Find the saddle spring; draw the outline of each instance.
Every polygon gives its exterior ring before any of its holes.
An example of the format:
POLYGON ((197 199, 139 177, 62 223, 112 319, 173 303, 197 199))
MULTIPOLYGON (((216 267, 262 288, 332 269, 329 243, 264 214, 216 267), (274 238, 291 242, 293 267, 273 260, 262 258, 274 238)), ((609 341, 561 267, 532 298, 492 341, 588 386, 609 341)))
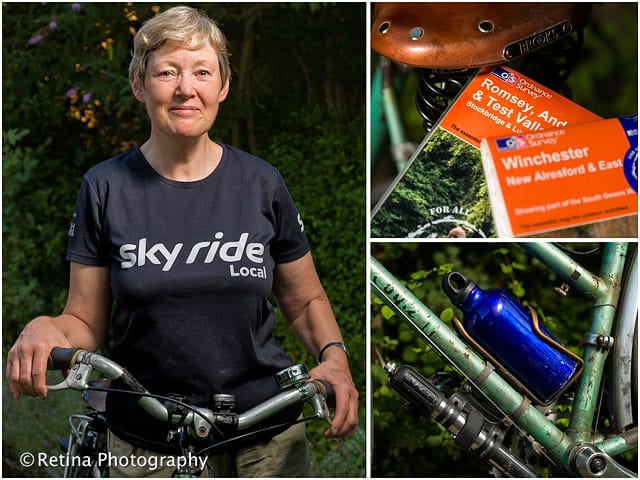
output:
POLYGON ((570 76, 574 66, 584 46, 584 33, 582 28, 572 34, 561 38, 555 42, 531 53, 523 58, 518 69, 525 75, 568 98, 572 96, 571 90, 566 81, 570 76))
POLYGON ((471 69, 462 69, 452 70, 438 69, 418 68, 418 87, 416 95, 416 107, 423 120, 423 127, 426 133, 431 129, 463 87, 473 72, 471 69))
MULTIPOLYGON (((516 69, 530 78, 566 97, 571 98, 571 91, 566 82, 584 45, 584 37, 583 30, 579 29, 572 34, 564 37, 549 45, 534 51, 523 57, 513 64, 516 69)), ((474 69, 457 69, 453 70, 441 69, 417 68, 418 78, 418 85, 415 102, 417 109, 423 120, 423 128, 427 133, 439 119, 475 71, 474 69)))

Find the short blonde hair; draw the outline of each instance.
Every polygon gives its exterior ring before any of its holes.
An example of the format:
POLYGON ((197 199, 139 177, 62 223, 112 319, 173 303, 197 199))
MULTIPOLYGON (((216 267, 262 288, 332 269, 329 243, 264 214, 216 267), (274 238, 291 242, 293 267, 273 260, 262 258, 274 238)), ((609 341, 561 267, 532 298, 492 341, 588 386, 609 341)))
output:
POLYGON ((151 52, 166 44, 198 49, 208 42, 217 53, 219 68, 223 86, 231 77, 231 72, 227 39, 216 23, 201 10, 185 6, 177 6, 157 15, 145 22, 134 38, 134 46, 132 58, 129 68, 129 79, 132 85, 135 81, 143 87, 148 59, 151 52))

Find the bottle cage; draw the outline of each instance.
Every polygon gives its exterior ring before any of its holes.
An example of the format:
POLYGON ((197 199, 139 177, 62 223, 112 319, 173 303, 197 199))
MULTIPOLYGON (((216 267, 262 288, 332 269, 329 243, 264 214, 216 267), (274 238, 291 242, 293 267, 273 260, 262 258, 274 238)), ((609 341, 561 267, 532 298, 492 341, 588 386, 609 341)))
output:
POLYGON ((487 360, 492 363, 505 378, 509 382, 537 404, 543 406, 548 406, 557 400, 571 385, 581 374, 584 369, 585 364, 582 358, 552 338, 544 334, 541 330, 537 313, 531 306, 527 306, 529 311, 532 325, 532 329, 536 336, 554 348, 560 351, 574 360, 577 364, 577 368, 567 383, 551 398, 545 401, 536 395, 517 379, 514 375, 510 373, 509 369, 505 366, 478 343, 464 327, 464 325, 457 318, 453 317, 453 324, 458 333, 482 356, 487 360))
POLYGON ((592 6, 587 3, 482 3, 383 3, 376 3, 371 37, 372 49, 395 62, 421 68, 444 69, 476 68, 495 65, 507 62, 550 44, 583 28, 587 23, 592 6))

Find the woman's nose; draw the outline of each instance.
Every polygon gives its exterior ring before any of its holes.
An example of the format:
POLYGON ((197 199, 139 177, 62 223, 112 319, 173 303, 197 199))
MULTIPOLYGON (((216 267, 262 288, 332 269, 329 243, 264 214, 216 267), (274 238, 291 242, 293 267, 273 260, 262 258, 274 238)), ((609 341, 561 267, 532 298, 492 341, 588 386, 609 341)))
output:
POLYGON ((184 97, 188 97, 192 96, 194 91, 193 84, 193 79, 188 75, 179 75, 178 78, 178 82, 176 90, 176 94, 184 97))

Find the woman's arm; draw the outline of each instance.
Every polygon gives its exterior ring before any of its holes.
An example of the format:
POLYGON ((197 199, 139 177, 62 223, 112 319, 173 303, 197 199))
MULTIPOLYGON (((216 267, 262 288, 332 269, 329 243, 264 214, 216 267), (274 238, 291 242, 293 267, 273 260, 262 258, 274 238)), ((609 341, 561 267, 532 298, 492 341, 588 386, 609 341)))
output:
POLYGON ((8 353, 6 375, 12 395, 17 399, 23 394, 47 398, 46 380, 47 359, 53 347, 79 347, 92 352, 99 347, 107 331, 110 305, 109 271, 107 267, 97 267, 84 265, 72 262, 70 266, 70 281, 68 298, 64 311, 57 317, 43 316, 37 317, 27 324, 8 353))
MULTIPOLYGON (((310 252, 300 259, 276 266, 274 278, 274 292, 284 316, 295 330, 309 352, 317 359, 323 347, 332 342, 343 342, 339 327, 333 314, 329 300, 320 282, 310 252)), ((329 428, 325 433, 326 437, 348 438, 354 433, 358 423, 358 392, 353 382, 346 353, 339 348, 329 347, 323 351, 321 361, 318 366, 310 371, 312 378, 325 380, 333 386, 336 398, 335 415, 329 428)))

